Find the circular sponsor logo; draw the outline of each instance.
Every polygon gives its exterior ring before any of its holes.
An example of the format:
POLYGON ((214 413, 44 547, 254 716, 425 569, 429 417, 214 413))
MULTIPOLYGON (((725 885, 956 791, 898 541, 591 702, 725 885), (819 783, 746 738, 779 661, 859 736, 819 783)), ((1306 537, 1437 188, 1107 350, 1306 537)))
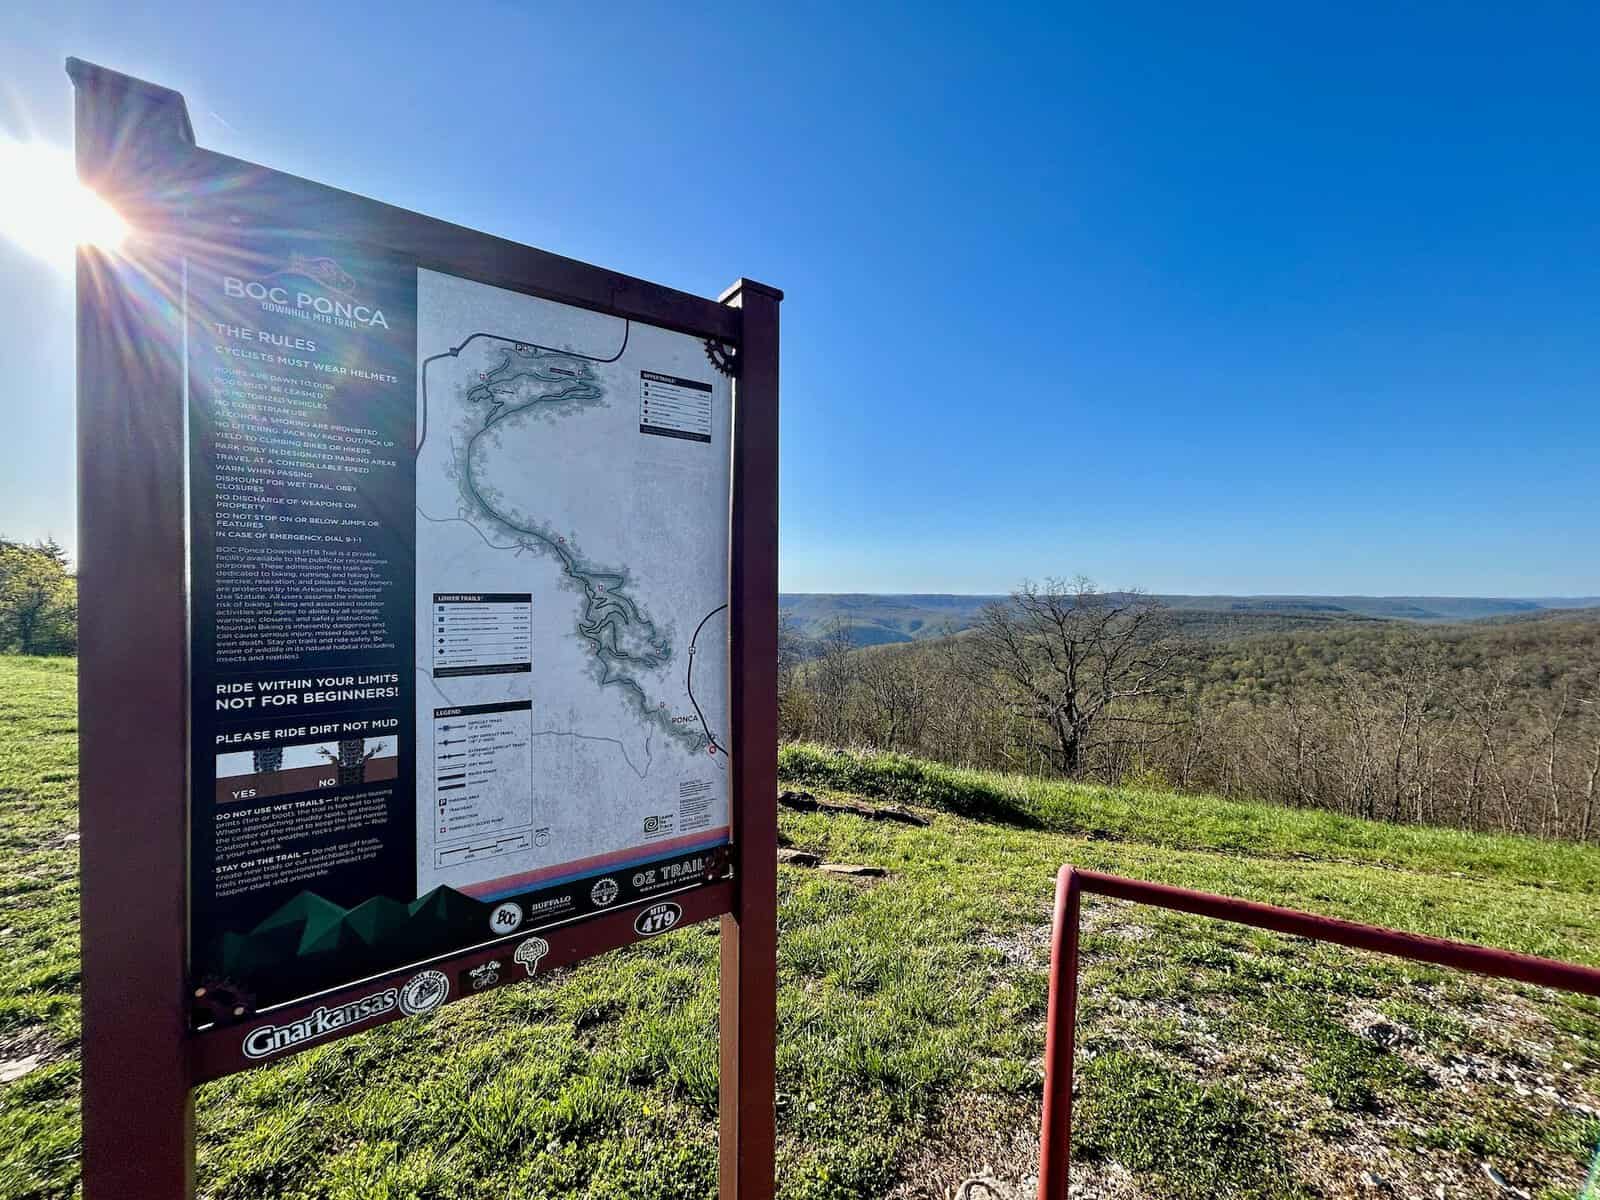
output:
POLYGON ((600 906, 607 906, 615 901, 619 893, 618 885, 614 879, 608 877, 598 880, 591 889, 591 898, 594 903, 600 906))
POLYGON ((533 977, 539 963, 550 951, 549 943, 541 937, 535 935, 526 939, 517 946, 513 956, 514 961, 524 966, 528 976, 533 977))
POLYGON ((492 912, 489 921, 491 932, 495 934, 510 934, 519 928, 523 920, 523 913, 519 903, 508 901, 500 904, 492 912))
POLYGON ((667 932, 678 925, 682 918, 682 911, 679 905, 673 902, 659 902, 646 908, 639 913, 634 923, 635 931, 642 936, 648 937, 667 932))
POLYGON ((429 1012, 441 1005, 448 996, 449 984, 447 977, 439 970, 426 970, 413 977, 400 989, 398 1002, 401 1010, 408 1015, 417 1015, 429 1012))
POLYGON ((647 834, 659 832, 660 828, 660 817, 657 815, 651 815, 644 818, 643 825, 643 831, 647 834))

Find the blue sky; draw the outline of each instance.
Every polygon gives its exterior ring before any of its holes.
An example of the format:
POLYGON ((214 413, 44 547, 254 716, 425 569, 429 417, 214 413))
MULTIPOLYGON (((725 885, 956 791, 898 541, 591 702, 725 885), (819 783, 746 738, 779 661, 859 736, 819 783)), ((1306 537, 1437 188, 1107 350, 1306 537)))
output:
MULTIPOLYGON (((1594 455, 1600 440, 1600 158, 1594 151, 1600 9, 1580 4, 915 6, 623 5, 147 5, 22 2, 0 42, 0 132, 69 143, 71 93, 61 62, 70 53, 183 90, 202 145, 689 290, 713 294, 741 273, 785 288, 782 584, 785 590, 994 592, 1029 576, 1078 574, 1159 591, 1600 594, 1594 455)), ((0 241, 1 532, 73 540, 71 283, 66 276, 0 241)))

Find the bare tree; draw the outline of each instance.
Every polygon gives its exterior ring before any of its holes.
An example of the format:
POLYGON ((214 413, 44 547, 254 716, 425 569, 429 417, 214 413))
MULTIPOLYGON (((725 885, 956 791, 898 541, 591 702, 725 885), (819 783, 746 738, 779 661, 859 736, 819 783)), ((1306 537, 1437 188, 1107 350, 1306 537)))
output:
POLYGON ((849 740, 850 724, 850 706, 857 673, 856 646, 844 622, 834 620, 821 638, 817 657, 811 667, 813 687, 817 703, 817 730, 822 739, 830 744, 841 745, 849 740))
POLYGON ((928 684, 913 664, 892 651, 880 650, 861 656, 857 669, 864 709, 864 721, 873 744, 889 749, 913 748, 920 742, 926 722, 930 697, 928 684))
POLYGON ((807 723, 807 699, 803 683, 802 668, 806 658, 806 645, 789 613, 780 612, 778 624, 778 689, 780 728, 785 739, 797 737, 804 731, 807 723))
POLYGON ((1551 693, 1546 702, 1536 707, 1535 717, 1548 810, 1545 832, 1561 835, 1563 821, 1563 794, 1562 783, 1557 767, 1564 733, 1573 709, 1570 681, 1562 681, 1551 693))
MULTIPOLYGON (((1600 801, 1600 792, 1596 789, 1600 780, 1600 719, 1596 719, 1590 725, 1585 739, 1589 747, 1583 769, 1583 813, 1579 837, 1581 841, 1588 842, 1595 827, 1597 801, 1600 801)), ((1600 718, 1600 698, 1589 698, 1580 702, 1589 716, 1600 718)))
POLYGON ((990 605, 982 611, 971 636, 978 684, 995 691, 1032 732, 1031 743, 1058 772, 1075 777, 1084 773, 1093 737, 1117 744, 1116 725, 1149 723, 1153 718, 1133 710, 1135 705, 1155 699, 1173 675, 1177 647, 1170 617, 1164 607, 1141 592, 1103 593, 1082 576, 1069 583, 1048 579, 1043 587, 1026 582, 1005 602, 990 605))
POLYGON ((1204 694, 1191 680, 1182 688, 1178 722, 1173 732, 1173 780, 1180 791, 1188 790, 1206 763, 1215 757, 1223 721, 1222 705, 1204 694))
POLYGON ((1515 667, 1507 664, 1490 664, 1482 669, 1464 671, 1456 689, 1458 706, 1475 733, 1476 747, 1469 809, 1472 814, 1472 827, 1478 827, 1481 802, 1476 799, 1485 763, 1489 778, 1499 795, 1501 828, 1510 831, 1521 831, 1522 827, 1508 781, 1505 759, 1512 736, 1512 699, 1516 677, 1515 667))
POLYGON ((1319 764, 1325 754, 1320 726, 1325 716, 1304 698, 1291 691, 1259 717, 1263 758, 1270 772, 1273 789, 1296 808, 1314 804, 1319 791, 1319 764))

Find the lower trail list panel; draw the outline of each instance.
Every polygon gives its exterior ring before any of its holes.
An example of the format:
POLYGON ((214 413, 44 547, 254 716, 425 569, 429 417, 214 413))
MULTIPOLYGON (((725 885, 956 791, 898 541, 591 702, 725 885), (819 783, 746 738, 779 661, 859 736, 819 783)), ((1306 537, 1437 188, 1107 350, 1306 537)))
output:
POLYGON ((531 671, 531 595, 526 593, 440 593, 433 596, 433 617, 431 633, 434 678, 481 674, 520 673, 531 671))

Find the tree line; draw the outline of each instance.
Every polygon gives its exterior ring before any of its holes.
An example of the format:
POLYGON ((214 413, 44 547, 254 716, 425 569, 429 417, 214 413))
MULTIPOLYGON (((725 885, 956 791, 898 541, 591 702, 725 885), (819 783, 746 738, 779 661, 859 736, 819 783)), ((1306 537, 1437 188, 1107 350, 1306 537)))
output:
POLYGON ((53 539, 29 544, 0 538, 0 653, 36 655, 69 655, 76 652, 77 630, 77 586, 66 553, 53 539))
POLYGON ((785 737, 895 750, 952 763, 1117 785, 1209 793, 1334 811, 1364 818, 1581 840, 1600 840, 1600 614, 1592 610, 1533 619, 1438 627, 1373 621, 1215 641, 1187 634, 1176 613, 1137 591, 1105 592, 1082 579, 1023 585, 959 634, 903 645, 857 649, 841 626, 810 646, 784 632, 780 665, 781 724, 785 737))

